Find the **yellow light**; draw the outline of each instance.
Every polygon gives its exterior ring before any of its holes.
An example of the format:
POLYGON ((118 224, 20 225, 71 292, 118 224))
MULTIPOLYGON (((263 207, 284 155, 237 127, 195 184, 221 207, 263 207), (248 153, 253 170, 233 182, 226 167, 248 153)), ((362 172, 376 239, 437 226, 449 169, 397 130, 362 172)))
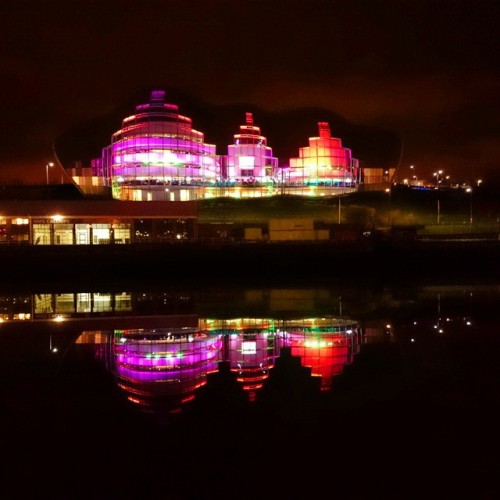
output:
POLYGON ((52 215, 52 220, 56 222, 59 222, 63 220, 63 216, 61 215, 54 215, 53 217, 52 215))

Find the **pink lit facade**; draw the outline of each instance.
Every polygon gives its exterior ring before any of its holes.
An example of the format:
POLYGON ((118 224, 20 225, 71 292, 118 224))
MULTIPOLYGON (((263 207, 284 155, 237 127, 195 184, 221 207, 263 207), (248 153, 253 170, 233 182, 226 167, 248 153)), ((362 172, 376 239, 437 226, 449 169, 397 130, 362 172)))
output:
POLYGON ((319 122, 319 137, 309 137, 309 146, 299 148, 299 157, 290 159, 287 165, 281 167, 260 128, 254 124, 254 118, 251 112, 246 113, 245 124, 239 126, 239 132, 233 135, 233 143, 227 146, 227 155, 216 155, 216 145, 205 142, 204 133, 192 128, 192 119, 179 113, 179 106, 165 102, 165 91, 155 90, 150 93, 149 103, 136 106, 135 113, 122 121, 122 127, 112 135, 110 145, 102 149, 101 157, 93 159, 90 167, 71 169, 72 178, 84 192, 95 193, 111 188, 114 198, 133 201, 189 201, 208 198, 223 197, 243 198, 272 196, 282 194, 306 196, 330 196, 355 190, 360 182, 361 174, 358 160, 352 157, 351 150, 342 146, 341 139, 331 137, 329 123, 319 122))
POLYGON ((179 106, 165 103, 165 91, 151 91, 150 103, 137 105, 135 114, 123 119, 122 128, 112 135, 111 145, 103 149, 100 161, 94 163, 94 175, 106 177, 112 186, 114 197, 127 200, 144 201, 164 200, 173 201, 186 201, 192 198, 185 186, 203 187, 214 183, 219 178, 220 170, 215 145, 205 143, 204 134, 192 128, 192 119, 179 114, 179 106))
POLYGON ((234 143, 228 146, 228 154, 221 157, 221 166, 222 178, 230 183, 257 184, 271 183, 278 169, 278 158, 273 156, 272 149, 268 146, 266 137, 262 136, 260 128, 254 125, 253 117, 252 113, 246 112, 246 124, 239 127, 239 133, 234 135, 234 143))
POLYGON ((351 150, 342 146, 341 139, 331 137, 329 122, 318 122, 319 137, 310 137, 308 146, 299 148, 299 158, 290 158, 289 168, 283 170, 283 176, 291 183, 306 185, 338 187, 354 187, 358 184, 360 174, 359 161, 352 157, 351 150))

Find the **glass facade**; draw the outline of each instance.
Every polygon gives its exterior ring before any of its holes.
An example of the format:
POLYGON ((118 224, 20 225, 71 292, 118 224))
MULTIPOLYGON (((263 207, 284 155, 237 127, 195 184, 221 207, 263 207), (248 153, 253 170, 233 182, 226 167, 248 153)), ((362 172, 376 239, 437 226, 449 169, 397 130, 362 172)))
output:
POLYGON ((221 157, 222 178, 230 183, 238 183, 254 185, 263 184, 267 184, 273 182, 278 168, 278 158, 273 156, 272 149, 268 146, 266 137, 262 136, 260 128, 254 125, 253 117, 252 113, 246 113, 246 121, 245 125, 241 125, 239 133, 234 135, 234 143, 228 146, 228 154, 221 157))
POLYGON ((310 137, 309 146, 300 148, 298 158, 292 158, 281 168, 259 127, 255 126, 252 112, 247 112, 245 123, 233 137, 234 141, 227 146, 227 155, 216 155, 216 146, 205 142, 204 133, 192 128, 192 120, 180 114, 178 105, 165 103, 165 91, 155 90, 150 93, 149 103, 136 106, 135 113, 122 120, 122 127, 112 135, 110 145, 104 148, 100 157, 92 160, 90 169, 81 168, 72 172, 73 178, 85 192, 91 186, 108 186, 116 199, 135 201, 186 201, 229 196, 236 198, 266 197, 280 194, 289 194, 313 196, 334 196, 338 188, 354 190, 361 180, 359 161, 352 157, 350 149, 343 147, 340 139, 331 137, 328 122, 319 122, 319 137, 310 137))
POLYGON ((289 181, 303 184, 338 187, 342 186, 353 187, 357 185, 359 180, 359 161, 353 158, 351 150, 342 146, 341 139, 331 137, 330 128, 328 122, 318 122, 319 137, 309 137, 309 146, 299 148, 299 157, 290 159, 289 169, 283 174, 288 177, 289 181))
POLYGON ((205 143, 203 133, 192 128, 192 119, 179 114, 179 106, 165 103, 165 91, 151 91, 150 102, 136 107, 135 114, 123 119, 122 128, 112 135, 111 145, 103 149, 100 161, 95 161, 93 175, 106 177, 113 188, 115 198, 138 201, 151 201, 155 200, 176 201, 182 198, 190 198, 189 191, 182 193, 186 186, 201 186, 213 184, 218 178, 220 170, 215 145, 205 143))
POLYGON ((49 245, 103 245, 164 242, 168 241, 191 240, 196 239, 197 231, 197 219, 180 217, 131 218, 127 217, 122 219, 115 216, 100 217, 96 220, 92 217, 88 218, 93 222, 85 221, 85 217, 81 216, 76 219, 57 216, 46 218, 8 218, 0 219, 0 242, 7 245, 18 244, 49 245))
POLYGON ((72 222, 36 221, 32 226, 33 244, 38 245, 85 245, 92 244, 96 245, 116 243, 131 243, 132 223, 124 223, 114 224, 109 222, 95 223, 72 222))

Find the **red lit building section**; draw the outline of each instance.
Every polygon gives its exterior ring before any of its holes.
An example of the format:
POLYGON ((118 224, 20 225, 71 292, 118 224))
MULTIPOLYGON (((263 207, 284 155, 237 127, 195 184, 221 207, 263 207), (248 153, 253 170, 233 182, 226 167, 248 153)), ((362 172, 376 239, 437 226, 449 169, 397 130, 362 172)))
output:
POLYGON ((284 174, 290 181, 302 184, 345 187, 353 187, 359 182, 359 161, 353 157, 350 149, 343 147, 341 139, 331 137, 329 122, 318 122, 319 136, 309 138, 309 145, 299 148, 299 158, 290 158, 289 169, 284 174))

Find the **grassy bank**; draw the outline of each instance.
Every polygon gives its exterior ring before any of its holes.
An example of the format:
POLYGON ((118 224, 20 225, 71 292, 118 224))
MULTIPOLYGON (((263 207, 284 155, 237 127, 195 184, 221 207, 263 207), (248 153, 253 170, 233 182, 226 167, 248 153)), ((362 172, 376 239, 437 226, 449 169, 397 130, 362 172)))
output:
POLYGON ((467 193, 464 189, 432 190, 413 190, 403 186, 393 186, 390 193, 381 191, 356 192, 332 197, 318 198, 284 195, 267 198, 243 199, 222 198, 199 201, 199 223, 218 223, 237 222, 247 224, 263 224, 274 218, 309 218, 329 224, 358 224, 371 228, 401 225, 441 226, 445 232, 470 232, 471 227, 480 231, 490 231, 495 227, 500 228, 500 203, 496 197, 484 195, 480 192, 467 193))

